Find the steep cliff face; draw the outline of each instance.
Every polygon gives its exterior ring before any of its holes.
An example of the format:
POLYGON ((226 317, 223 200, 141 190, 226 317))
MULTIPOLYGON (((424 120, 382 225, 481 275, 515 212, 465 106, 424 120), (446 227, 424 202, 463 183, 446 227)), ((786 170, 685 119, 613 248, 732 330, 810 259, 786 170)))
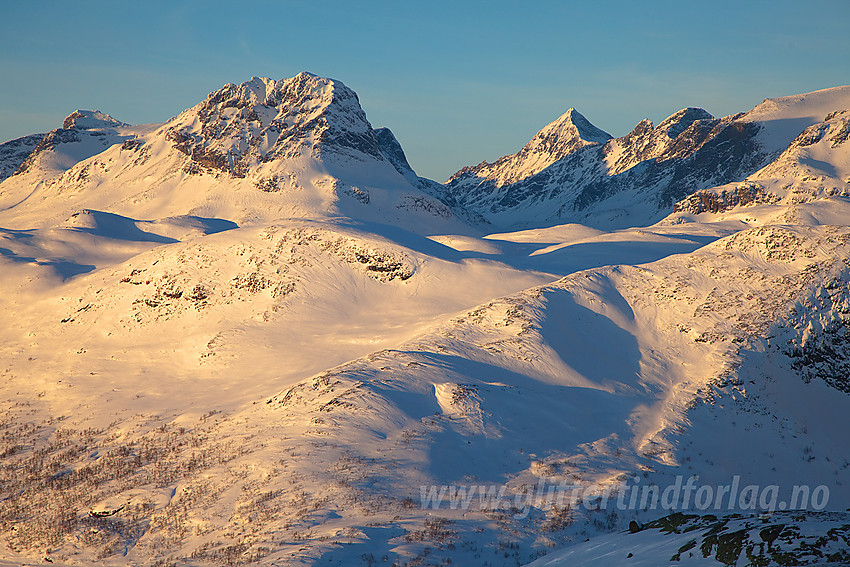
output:
POLYGON ((47 134, 34 134, 19 138, 0 144, 0 181, 2 181, 16 172, 21 165, 47 134))
MULTIPOLYGON (((742 205, 784 204, 789 206, 837 197, 850 196, 850 117, 850 110, 840 110, 828 113, 823 120, 808 127, 799 134, 775 160, 742 181, 700 190, 684 198, 673 207, 673 214, 667 222, 692 218, 703 213, 717 213, 742 211, 736 208, 742 205)), ((783 213, 789 222, 796 222, 793 217, 793 209, 783 213)))

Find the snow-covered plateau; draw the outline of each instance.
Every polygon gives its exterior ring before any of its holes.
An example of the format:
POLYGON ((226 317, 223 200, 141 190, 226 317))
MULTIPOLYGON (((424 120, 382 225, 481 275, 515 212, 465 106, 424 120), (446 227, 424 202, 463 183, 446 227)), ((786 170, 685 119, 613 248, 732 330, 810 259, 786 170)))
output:
POLYGON ((339 81, 303 73, 283 80, 260 78, 225 86, 163 124, 131 126, 101 111, 76 110, 57 129, 0 145, 0 565, 95 565, 462 566, 850 565, 850 154, 850 86, 767 100, 750 111, 718 119, 699 108, 684 108, 656 126, 645 120, 626 136, 613 138, 571 107, 514 155, 462 169, 443 184, 417 176, 389 128, 372 128, 355 93, 339 81))

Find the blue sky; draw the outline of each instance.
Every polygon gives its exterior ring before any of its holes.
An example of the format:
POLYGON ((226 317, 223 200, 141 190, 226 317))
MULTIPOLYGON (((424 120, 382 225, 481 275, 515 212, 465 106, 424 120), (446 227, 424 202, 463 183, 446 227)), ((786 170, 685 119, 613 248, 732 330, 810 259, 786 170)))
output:
POLYGON ((252 76, 289 77, 302 70, 339 79, 355 90, 374 127, 388 126, 396 133, 417 173, 441 181, 461 167, 516 151, 541 127, 572 106, 611 135, 624 135, 643 117, 658 122, 684 106, 700 106, 719 116, 746 110, 765 99, 850 83, 850 0, 672 2, 569 1, 557 2, 447 1, 416 2, 256 1, 244 6, 234 2, 0 2, 0 140, 59 127, 63 118, 76 108, 98 109, 130 123, 162 122, 225 83, 245 81, 252 76))

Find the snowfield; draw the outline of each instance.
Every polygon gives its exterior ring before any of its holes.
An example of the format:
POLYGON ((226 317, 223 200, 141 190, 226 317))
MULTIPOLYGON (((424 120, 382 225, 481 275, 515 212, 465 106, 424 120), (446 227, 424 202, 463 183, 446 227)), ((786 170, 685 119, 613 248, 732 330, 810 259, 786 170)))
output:
POLYGON ((56 130, 0 144, 0 565, 535 565, 849 565, 850 397, 850 86, 766 101, 747 113, 718 119, 697 108, 686 108, 656 126, 644 120, 627 136, 614 139, 571 108, 514 155, 461 170, 443 185, 416 176, 390 129, 373 129, 353 92, 340 82, 303 72, 294 78, 229 84, 163 124, 132 127, 100 111, 76 111, 56 130))

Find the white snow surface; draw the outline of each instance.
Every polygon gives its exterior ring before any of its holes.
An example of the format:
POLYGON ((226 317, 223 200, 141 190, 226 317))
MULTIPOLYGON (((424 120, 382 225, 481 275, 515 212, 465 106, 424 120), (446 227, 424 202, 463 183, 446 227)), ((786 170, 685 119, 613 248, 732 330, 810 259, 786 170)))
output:
MULTIPOLYGON (((665 515, 662 510, 565 509, 539 504, 527 510, 421 506, 422 487, 503 486, 508 504, 531 485, 566 482, 598 495, 634 478, 664 487, 683 474, 717 486, 738 475, 744 483, 829 486, 829 511, 850 507, 847 485, 850 371, 850 146, 847 113, 833 106, 849 100, 847 87, 767 101, 748 114, 774 158, 748 178, 693 192, 655 225, 610 229, 571 223, 526 228, 468 225, 460 208, 443 202, 379 140, 353 92, 338 81, 303 73, 293 78, 229 84, 162 125, 133 127, 99 113, 83 113, 30 154, 29 165, 0 183, 0 560, 13 564, 95 565, 202 564, 322 565, 433 564, 484 565, 664 565, 688 539, 654 529, 598 536, 665 515)), ((526 175, 575 151, 616 143, 572 110, 535 136, 516 174, 526 175)), ((690 107, 655 129, 652 154, 676 151, 668 132, 716 120, 690 107)), ((804 527, 820 534, 835 526, 822 518, 804 527)), ((718 564, 703 555, 680 559, 683 565, 718 564)), ((619 167, 631 158, 624 153, 604 167, 619 167)))

